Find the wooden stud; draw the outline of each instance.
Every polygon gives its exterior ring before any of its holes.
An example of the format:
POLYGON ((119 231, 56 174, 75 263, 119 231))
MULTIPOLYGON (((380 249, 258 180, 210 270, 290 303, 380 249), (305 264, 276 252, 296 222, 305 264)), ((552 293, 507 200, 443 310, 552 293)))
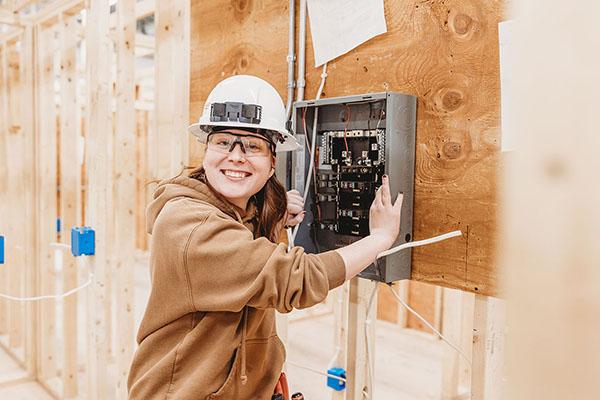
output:
MULTIPOLYGON (((37 77, 38 115, 36 119, 38 132, 38 158, 39 178, 37 183, 39 196, 39 219, 40 225, 38 229, 40 253, 40 287, 42 293, 54 293, 56 289, 56 276, 54 262, 54 250, 49 244, 57 241, 56 219, 58 215, 57 204, 57 136, 56 109, 54 99, 54 87, 55 77, 54 64, 55 42, 55 29, 38 31, 37 52, 37 77)), ((56 343, 57 339, 56 324, 56 302, 45 301, 40 303, 40 352, 39 379, 45 379, 54 378, 57 374, 56 343)))
MULTIPOLYGON (((22 221, 24 258, 25 267, 23 276, 24 280, 24 295, 29 296, 36 296, 39 292, 39 269, 38 260, 39 250, 36 230, 39 222, 36 202, 37 196, 36 173, 37 136, 34 123, 36 106, 34 85, 35 81, 35 42, 34 27, 30 25, 26 27, 21 45, 21 50, 22 86, 21 90, 23 139, 22 168, 23 190, 26 195, 22 200, 25 218, 22 221)), ((33 376, 37 376, 37 361, 38 353, 37 342, 39 314, 38 304, 34 302, 25 302, 24 324, 23 328, 25 343, 25 362, 29 373, 33 376)))
POLYGON ((187 131, 189 106, 189 54, 190 32, 190 0, 165 0, 156 3, 156 41, 155 64, 156 71, 155 82, 156 131, 158 148, 171 150, 161 152, 157 157, 157 178, 163 179, 175 176, 182 171, 183 167, 188 164, 188 135, 187 131))
POLYGON ((133 252, 135 247, 136 168, 135 147, 136 140, 135 127, 135 61, 135 34, 136 28, 135 9, 136 5, 135 0, 120 0, 117 5, 117 86, 116 133, 114 150, 116 170, 115 183, 115 201, 114 205, 116 226, 115 232, 116 254, 115 264, 117 324, 118 330, 116 337, 117 341, 117 399, 127 399, 127 378, 133 353, 135 338, 134 316, 133 312, 134 304, 133 290, 134 286, 133 266, 134 262, 133 252))
MULTIPOLYGON (((81 179, 78 152, 79 143, 78 124, 76 119, 77 111, 76 56, 77 52, 77 22, 75 17, 65 15, 61 20, 60 27, 60 66, 61 132, 60 137, 61 149, 60 160, 61 172, 60 176, 61 200, 62 241, 69 243, 72 228, 80 225, 81 194, 81 179)), ((63 329, 61 337, 64 338, 62 375, 63 387, 63 396, 68 397, 76 396, 78 392, 77 355, 77 340, 78 335, 77 312, 77 296, 71 296, 63 300, 63 329)), ((63 261, 63 289, 69 290, 77 286, 78 280, 78 267, 75 258, 68 252, 64 252, 63 261)))
POLYGON ((474 335, 473 340, 472 383, 472 400, 499 400, 504 399, 504 386, 503 382, 504 372, 504 356, 506 323, 505 306, 504 301, 494 298, 475 295, 475 310, 473 326, 474 335))
MULTIPOLYGON (((25 242, 22 224, 19 220, 24 221, 18 216, 24 217, 23 203, 18 200, 25 197, 24 185, 22 173, 24 166, 22 157, 18 156, 25 151, 23 142, 22 119, 22 104, 21 100, 23 81, 23 73, 18 51, 15 43, 8 47, 9 87, 9 139, 10 156, 9 167, 10 205, 11 213, 8 232, 9 242, 8 248, 9 256, 9 280, 12 295, 23 296, 22 283, 22 274, 25 269, 24 258, 25 242), (13 61, 13 55, 17 55, 13 61)), ((14 349, 22 347, 23 343, 22 333, 23 329, 23 319, 24 303, 12 301, 10 305, 9 320, 9 347, 14 349)))
POLYGON ((108 2, 100 0, 89 0, 86 51, 87 60, 88 104, 87 110, 89 123, 87 137, 86 165, 88 169, 88 177, 86 223, 96 231, 96 255, 89 258, 88 263, 95 275, 94 283, 88 293, 88 333, 87 399, 92 400, 109 398, 107 391, 107 348, 106 316, 103 311, 110 297, 106 290, 108 277, 106 264, 107 218, 107 174, 109 170, 106 137, 110 129, 110 89, 107 84, 110 80, 109 71, 110 67, 107 55, 111 54, 111 43, 109 33, 109 16, 110 10, 108 2))
POLYGON ((597 338, 600 331, 600 248, 598 241, 600 234, 600 187, 598 183, 600 137, 598 118, 600 82, 600 58, 597 51, 600 28, 596 21, 600 11, 600 2, 586 3, 585 8, 573 8, 563 1, 535 1, 513 2, 515 13, 515 48, 512 80, 516 94, 508 100, 514 120, 512 128, 517 139, 515 151, 505 155, 503 195, 504 217, 499 254, 507 288, 509 333, 508 347, 509 383, 506 398, 511 400, 540 399, 550 400, 569 399, 597 399, 599 395, 600 357, 600 343, 597 338))
MULTIPOLYGON (((404 300, 404 302, 408 304, 408 300, 409 286, 410 280, 403 280, 396 283, 396 290, 400 298, 404 300)), ((403 306, 398 303, 397 313, 398 311, 397 319, 397 323, 400 328, 406 328, 408 320, 408 310, 403 306)))
MULTIPOLYGON (((336 351, 337 357, 335 361, 337 367, 343 367, 347 368, 348 344, 348 322, 349 300, 350 282, 346 282, 341 286, 336 288, 332 294, 334 301, 333 305, 335 318, 334 323, 334 351, 336 351), (339 346, 339 351, 336 350, 339 346)), ((332 391, 332 400, 344 400, 345 393, 338 391, 332 391)), ((376 316, 376 313, 371 314, 376 316)))
MULTIPOLYGON (((442 296, 443 300, 442 333, 450 342, 460 346, 461 342, 462 326, 462 292, 454 289, 444 288, 442 296)), ((445 346, 442 361, 442 400, 452 400, 458 397, 460 393, 460 355, 453 349, 449 346, 445 346)))
MULTIPOLYGON (((346 395, 348 400, 358 400, 363 398, 363 390, 367 391, 370 399, 374 397, 373 388, 368 387, 369 378, 368 374, 365 329, 364 323, 366 319, 367 307, 370 295, 376 284, 376 283, 356 277, 350 281, 349 296, 348 328, 347 351, 347 378, 346 395)), ((369 358, 374 371, 375 347, 375 323, 377 312, 377 300, 375 295, 372 306, 371 315, 372 322, 369 327, 370 351, 369 358)))
MULTIPOLYGON (((8 77, 7 46, 3 43, 0 47, 0 202, 6 206, 0 208, 0 235, 5 236, 5 246, 7 243, 8 221, 10 217, 9 206, 10 197, 8 193, 9 164, 8 143, 8 130, 9 126, 8 107, 8 77)), ((9 302, 4 299, 0 299, 0 335, 8 334, 8 322, 9 302)), ((8 276, 8 270, 5 265, 0 265, 0 289, 3 293, 7 293, 9 287, 8 276)))

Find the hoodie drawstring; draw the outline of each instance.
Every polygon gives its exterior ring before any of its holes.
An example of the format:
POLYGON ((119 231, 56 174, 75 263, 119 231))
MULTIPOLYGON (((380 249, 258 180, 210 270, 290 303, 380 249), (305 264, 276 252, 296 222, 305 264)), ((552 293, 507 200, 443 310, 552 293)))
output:
POLYGON ((247 327, 248 311, 248 307, 244 307, 242 332, 241 345, 240 352, 241 350, 241 372, 240 377, 243 386, 247 383, 248 378, 246 374, 246 341, 247 327))

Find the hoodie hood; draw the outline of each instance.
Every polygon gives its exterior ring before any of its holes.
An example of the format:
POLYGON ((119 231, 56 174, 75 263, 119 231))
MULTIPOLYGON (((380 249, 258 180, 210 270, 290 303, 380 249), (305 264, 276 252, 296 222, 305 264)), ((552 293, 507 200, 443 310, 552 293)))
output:
POLYGON ((249 201, 246 211, 230 203, 217 193, 212 190, 206 183, 186 176, 180 176, 167 180, 161 181, 153 194, 153 199, 148 206, 146 212, 146 226, 148 234, 152 234, 153 229, 155 222, 164 206, 172 199, 184 197, 191 198, 212 205, 227 214, 240 223, 245 224, 256 216, 256 207, 253 201, 249 201))

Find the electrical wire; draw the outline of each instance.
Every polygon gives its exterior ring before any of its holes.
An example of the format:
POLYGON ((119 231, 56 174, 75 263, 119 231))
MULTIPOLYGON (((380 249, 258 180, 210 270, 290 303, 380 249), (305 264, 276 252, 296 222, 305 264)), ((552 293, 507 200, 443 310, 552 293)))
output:
MULTIPOLYGON (((26 302, 43 300, 50 299, 58 300, 72 295, 79 291, 83 290, 87 287, 92 283, 94 279, 94 275, 90 272, 88 279, 85 283, 64 293, 60 294, 52 295, 45 295, 30 297, 21 297, 4 294, 0 293, 0 298, 4 298, 4 299, 22 302, 26 302)), ((86 258, 83 259, 87 262, 86 258)))
POLYGON ((347 382, 346 378, 327 373, 325 373, 315 368, 310 367, 294 362, 287 360, 286 359, 286 363, 293 366, 310 371, 316 374, 329 377, 334 378, 345 383, 347 382))
POLYGON ((344 129, 344 136, 343 136, 345 145, 346 153, 347 158, 349 149, 347 139, 347 131, 351 117, 351 110, 348 104, 345 104, 346 110, 347 108, 346 119, 344 129))
POLYGON ((395 247, 380 253, 377 255, 377 259, 381 258, 407 248, 422 246, 431 244, 452 238, 457 236, 461 236, 462 234, 461 230, 458 230, 430 238, 422 240, 412 242, 408 242, 395 247))
MULTIPOLYGON (((428 245, 462 235, 462 231, 458 230, 426 239, 412 242, 408 242, 378 254, 377 259, 381 258, 407 248, 428 245)), ((389 285, 388 287, 398 302, 414 315, 420 320, 450 346, 454 349, 466 360, 470 366, 471 362, 467 356, 455 345, 447 339, 424 318, 413 309, 403 300, 399 296, 389 285)))
MULTIPOLYGON (((303 195, 303 200, 305 204, 308 194, 308 190, 310 186, 310 181, 312 176, 314 165, 314 157, 311 156, 310 159, 309 170, 307 176, 305 180, 305 189, 303 195)), ((312 136, 310 155, 311 153, 312 155, 315 151, 314 147, 316 146, 316 132, 318 117, 318 107, 315 107, 312 136)), ((327 63, 325 63, 322 70, 321 77, 321 82, 315 100, 319 100, 324 87, 327 76, 327 63)), ((293 228, 289 228, 291 232, 288 232, 288 250, 294 246, 294 241, 298 231, 300 223, 293 228)))
MULTIPOLYGON (((373 302, 378 286, 376 284, 372 291, 367 304, 367 308, 366 317, 364 323, 364 329, 366 344, 366 357, 368 373, 369 389, 373 393, 373 367, 372 369, 369 329, 371 322, 371 311, 373 302)), ((452 232, 426 239, 413 242, 408 242, 378 254, 377 259, 381 258, 407 248, 427 245, 462 235, 461 231, 457 230, 452 232)), ((392 292, 397 301, 405 307, 441 338, 461 355, 471 366, 471 362, 460 349, 449 341, 427 321, 400 298, 394 290, 390 286, 386 285, 392 292)), ((363 396, 368 399, 372 397, 363 389, 363 396)))
POLYGON ((392 293, 395 299, 403 306, 420 320, 428 327, 434 332, 445 342, 451 347, 459 353, 470 366, 472 366, 471 360, 466 356, 462 350, 452 343, 436 329, 424 318, 413 309, 395 292, 391 286, 386 285, 392 293))

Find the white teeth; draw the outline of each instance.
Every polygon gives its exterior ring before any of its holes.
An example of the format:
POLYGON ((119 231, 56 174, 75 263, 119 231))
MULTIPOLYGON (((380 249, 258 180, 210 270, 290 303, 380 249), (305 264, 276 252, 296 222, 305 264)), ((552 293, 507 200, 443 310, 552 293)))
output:
POLYGON ((227 176, 235 178, 244 178, 250 174, 247 173, 238 171, 224 170, 223 173, 227 176))

